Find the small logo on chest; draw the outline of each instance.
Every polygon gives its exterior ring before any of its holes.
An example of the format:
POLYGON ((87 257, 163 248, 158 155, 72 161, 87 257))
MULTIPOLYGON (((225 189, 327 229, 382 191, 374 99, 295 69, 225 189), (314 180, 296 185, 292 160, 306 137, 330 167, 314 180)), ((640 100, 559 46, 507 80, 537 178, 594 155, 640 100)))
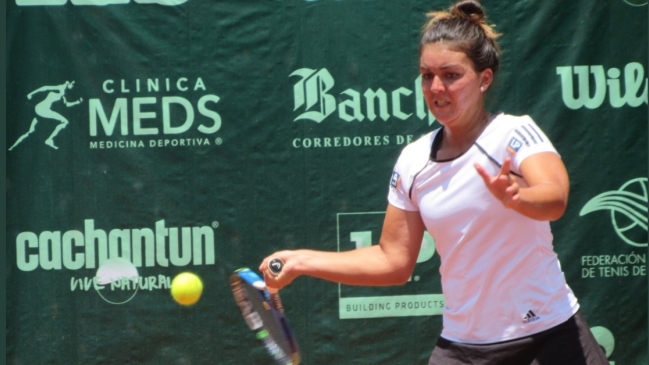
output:
POLYGON ((523 319, 523 323, 527 324, 538 320, 541 318, 535 314, 532 310, 529 310, 523 319))

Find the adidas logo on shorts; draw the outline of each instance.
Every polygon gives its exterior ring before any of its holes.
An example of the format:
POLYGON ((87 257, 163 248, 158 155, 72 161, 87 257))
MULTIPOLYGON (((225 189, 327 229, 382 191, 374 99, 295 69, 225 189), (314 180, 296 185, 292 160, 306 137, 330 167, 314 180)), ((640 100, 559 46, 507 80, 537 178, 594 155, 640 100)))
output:
POLYGON ((523 319, 523 323, 527 324, 540 319, 540 317, 535 314, 532 310, 529 310, 528 312, 523 319))

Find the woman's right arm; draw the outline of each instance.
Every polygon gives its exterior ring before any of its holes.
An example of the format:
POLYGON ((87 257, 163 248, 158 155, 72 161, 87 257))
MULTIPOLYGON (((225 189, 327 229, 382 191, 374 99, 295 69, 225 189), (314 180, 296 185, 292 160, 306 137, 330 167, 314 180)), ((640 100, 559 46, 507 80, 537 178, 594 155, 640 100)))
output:
POLYGON ((279 251, 265 258, 259 268, 264 274, 267 285, 272 287, 281 288, 287 285, 299 276, 306 275, 334 282, 350 285, 377 286, 400 285, 406 283, 414 268, 419 252, 425 228, 419 212, 402 210, 391 205, 388 205, 379 244, 349 251, 339 252, 330 252, 310 250, 279 251), (267 273, 268 260, 275 257, 282 259, 285 264, 281 274, 275 277, 267 273))

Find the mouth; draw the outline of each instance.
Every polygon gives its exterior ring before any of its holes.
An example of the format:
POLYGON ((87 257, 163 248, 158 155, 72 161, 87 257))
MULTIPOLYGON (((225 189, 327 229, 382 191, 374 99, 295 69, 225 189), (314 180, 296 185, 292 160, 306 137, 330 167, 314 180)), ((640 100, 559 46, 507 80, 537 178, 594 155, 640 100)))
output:
POLYGON ((438 107, 445 107, 451 104, 450 103, 449 101, 442 101, 436 100, 438 101, 434 101, 435 106, 438 107))

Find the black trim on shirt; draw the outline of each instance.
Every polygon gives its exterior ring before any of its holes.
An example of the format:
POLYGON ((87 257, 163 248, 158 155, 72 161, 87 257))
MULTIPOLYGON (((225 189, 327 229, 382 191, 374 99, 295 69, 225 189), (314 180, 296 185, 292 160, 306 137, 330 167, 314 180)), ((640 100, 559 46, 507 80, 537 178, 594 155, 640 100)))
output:
MULTIPOLYGON (((474 142, 474 145, 484 154, 488 157, 488 159, 498 166, 500 168, 502 168, 502 164, 501 164, 493 157, 489 155, 485 149, 476 142, 474 142)), ((520 178, 523 176, 514 172, 510 169, 510 173, 520 178)))
MULTIPOLYGON (((457 156, 451 158, 445 159, 436 159, 437 153, 441 146, 443 138, 443 134, 444 126, 442 126, 434 137, 431 147, 431 151, 429 157, 429 161, 436 162, 440 163, 447 162, 454 160, 461 156, 468 151, 468 149, 457 156)), ((500 168, 502 168, 502 164, 500 163, 493 157, 481 146, 475 141, 473 144, 485 155, 487 156, 490 161, 500 168)), ((428 165, 428 160, 426 163, 413 177, 411 185, 409 189, 409 199, 412 200, 412 193, 415 183, 415 181, 418 176, 428 165)), ((510 169, 510 173, 520 178, 524 178, 520 174, 516 173, 510 169)), ((492 117, 494 118, 501 113, 498 113, 492 117)), ((527 143, 527 140, 524 141, 527 143)))

